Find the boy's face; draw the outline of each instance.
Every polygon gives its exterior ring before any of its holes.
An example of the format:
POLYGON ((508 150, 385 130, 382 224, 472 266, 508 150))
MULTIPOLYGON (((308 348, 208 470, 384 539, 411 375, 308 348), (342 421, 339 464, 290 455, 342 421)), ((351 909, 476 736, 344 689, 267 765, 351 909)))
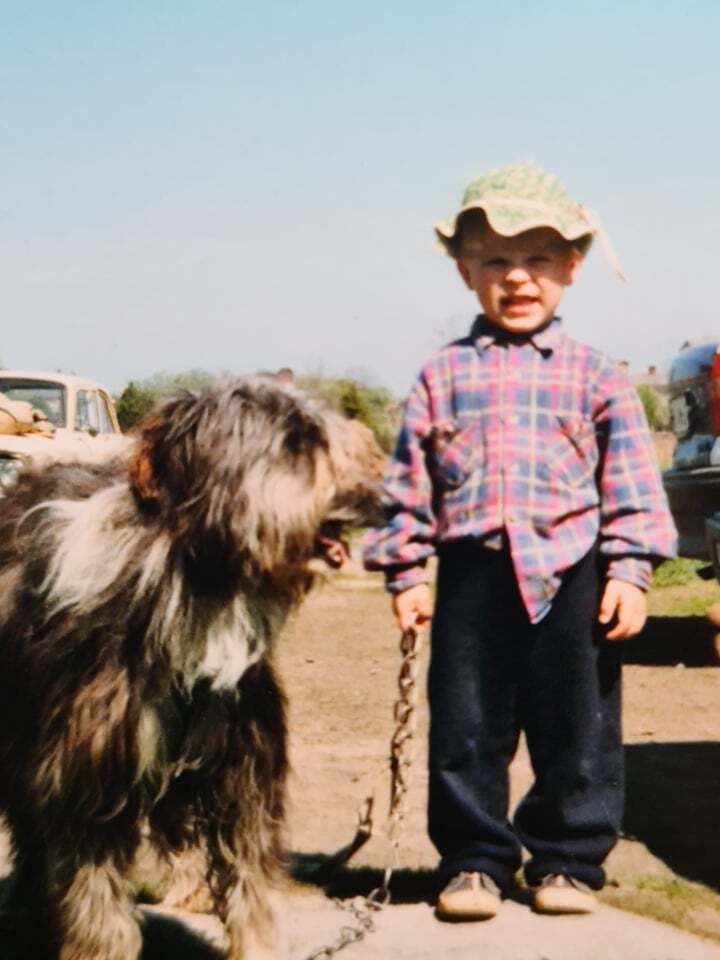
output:
POLYGON ((582 256, 550 228, 538 228, 510 237, 503 237, 486 226, 469 231, 463 239, 462 249, 457 261, 459 271, 469 289, 475 292, 486 316, 499 327, 512 333, 530 333, 541 327, 553 316, 560 301, 565 287, 572 283, 582 260, 582 256))

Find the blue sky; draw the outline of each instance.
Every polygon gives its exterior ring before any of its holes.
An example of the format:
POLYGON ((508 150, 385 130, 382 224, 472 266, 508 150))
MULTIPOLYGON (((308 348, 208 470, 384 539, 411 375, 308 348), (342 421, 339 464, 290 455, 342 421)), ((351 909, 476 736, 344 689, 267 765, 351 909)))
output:
POLYGON ((3 319, 0 357, 6 366, 74 371, 102 380, 113 389, 161 370, 253 371, 289 365, 301 372, 364 375, 403 394, 424 357, 446 338, 464 332, 476 308, 449 261, 434 249, 431 224, 454 209, 467 182, 485 169, 518 160, 532 160, 560 175, 575 198, 598 210, 631 280, 621 285, 595 250, 561 310, 569 330, 637 368, 665 362, 685 338, 720 333, 715 246, 720 215, 720 134, 718 124, 720 5, 713 0, 637 0, 516 2, 330 2, 309 0, 129 2, 28 2, 3 6, 0 45, 0 289, 3 319))

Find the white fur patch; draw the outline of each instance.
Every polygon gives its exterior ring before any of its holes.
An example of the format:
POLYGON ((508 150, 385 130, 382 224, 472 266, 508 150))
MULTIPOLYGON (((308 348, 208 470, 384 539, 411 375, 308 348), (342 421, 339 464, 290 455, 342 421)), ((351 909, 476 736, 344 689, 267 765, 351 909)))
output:
POLYGON ((245 671, 262 656, 266 645, 257 634, 246 607, 239 598, 224 608, 207 630, 204 656, 197 666, 195 679, 211 679, 211 689, 217 691, 234 689, 245 671), (254 648, 250 649, 252 640, 254 648))
POLYGON ((137 732, 138 760, 137 780, 141 779, 149 769, 153 767, 156 761, 160 739, 160 727, 158 718, 151 706, 144 706, 140 714, 137 732))
MULTIPOLYGON (((42 589, 47 590, 50 612, 71 608, 81 614, 91 612, 100 596, 122 577, 126 569, 133 563, 144 535, 141 524, 127 522, 129 517, 134 520, 134 507, 126 484, 118 484, 99 491, 87 499, 50 501, 34 509, 47 509, 51 529, 54 521, 58 521, 60 532, 42 589)), ((141 580, 143 590, 160 580, 165 570, 170 540, 159 535, 146 555, 141 580)), ((41 536, 45 528, 41 525, 41 536)))

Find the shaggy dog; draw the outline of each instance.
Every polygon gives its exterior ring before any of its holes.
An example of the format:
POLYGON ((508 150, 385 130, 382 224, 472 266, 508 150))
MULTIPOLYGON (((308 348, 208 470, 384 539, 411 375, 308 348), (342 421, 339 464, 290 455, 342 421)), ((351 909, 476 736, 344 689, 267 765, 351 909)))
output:
POLYGON ((166 853, 201 846, 208 865, 207 880, 215 908, 225 923, 231 960, 277 956, 273 892, 281 863, 286 759, 284 698, 272 666, 272 643, 287 615, 306 593, 313 579, 308 564, 320 541, 328 546, 322 523, 363 522, 376 506, 382 458, 369 433, 276 382, 253 377, 173 400, 143 425, 129 459, 94 467, 59 465, 36 474, 28 472, 2 504, 0 532, 0 801, 12 828, 19 866, 17 898, 42 895, 52 923, 59 960, 135 960, 141 952, 141 935, 126 876, 143 834, 166 853))

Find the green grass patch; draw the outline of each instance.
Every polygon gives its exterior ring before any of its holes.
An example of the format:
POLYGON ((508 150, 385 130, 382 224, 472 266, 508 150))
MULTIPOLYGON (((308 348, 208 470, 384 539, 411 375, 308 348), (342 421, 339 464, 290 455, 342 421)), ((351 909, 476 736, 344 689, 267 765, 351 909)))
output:
POLYGON ((708 565, 706 561, 681 558, 676 558, 662 563, 654 572, 652 583, 652 588, 658 588, 698 582, 697 571, 708 565))
POLYGON ((720 942, 720 893, 702 885, 677 877, 668 877, 649 875, 623 875, 612 880, 600 894, 600 899, 606 904, 663 922, 695 934, 720 942))
POLYGON ((651 589, 648 598, 648 611, 651 616, 660 617, 680 617, 703 616, 708 607, 720 602, 720 585, 713 581, 707 582, 697 579, 693 582, 651 589))

